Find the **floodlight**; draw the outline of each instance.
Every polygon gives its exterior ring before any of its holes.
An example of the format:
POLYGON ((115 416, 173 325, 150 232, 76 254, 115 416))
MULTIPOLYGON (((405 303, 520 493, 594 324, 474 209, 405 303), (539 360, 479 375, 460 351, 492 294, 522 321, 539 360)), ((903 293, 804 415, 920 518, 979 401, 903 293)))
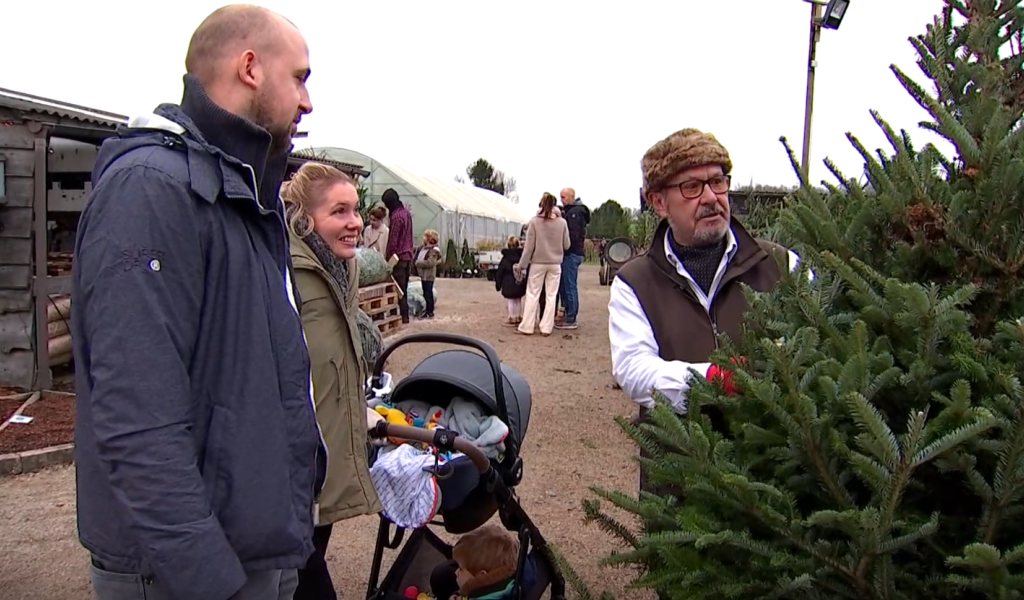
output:
POLYGON ((839 28, 851 1, 849 0, 829 0, 823 17, 821 22, 821 26, 826 29, 831 29, 835 30, 839 28))

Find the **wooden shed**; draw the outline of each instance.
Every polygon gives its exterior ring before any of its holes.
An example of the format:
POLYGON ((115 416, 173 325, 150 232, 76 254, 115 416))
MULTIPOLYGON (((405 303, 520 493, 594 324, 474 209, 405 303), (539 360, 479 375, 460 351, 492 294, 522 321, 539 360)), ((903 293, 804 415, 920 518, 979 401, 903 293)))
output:
POLYGON ((47 309, 53 295, 70 294, 71 257, 79 216, 91 189, 90 177, 99 145, 128 120, 125 116, 0 88, 0 385, 44 390, 52 385, 48 346, 47 309))
MULTIPOLYGON (((48 347, 54 323, 48 323, 48 314, 70 295, 74 240, 80 215, 92 188, 91 174, 100 145, 129 120, 126 116, 0 88, 0 386, 47 390, 52 384, 51 362, 48 347)), ((361 166, 333 161, 299 150, 289 158, 289 175, 303 163, 312 160, 330 164, 357 178, 369 175, 361 166)))

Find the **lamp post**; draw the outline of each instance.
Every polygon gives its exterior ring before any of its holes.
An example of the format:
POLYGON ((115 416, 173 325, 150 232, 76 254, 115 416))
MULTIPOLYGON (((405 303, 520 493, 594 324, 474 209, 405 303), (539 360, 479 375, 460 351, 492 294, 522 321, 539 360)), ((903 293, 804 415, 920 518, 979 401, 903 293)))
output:
POLYGON ((813 109, 813 100, 816 65, 816 48, 820 35, 821 29, 838 29, 850 4, 850 0, 803 0, 811 5, 811 12, 805 107, 803 141, 801 169, 804 180, 809 182, 811 124, 813 109), (824 5, 825 10, 822 16, 821 9, 824 5))

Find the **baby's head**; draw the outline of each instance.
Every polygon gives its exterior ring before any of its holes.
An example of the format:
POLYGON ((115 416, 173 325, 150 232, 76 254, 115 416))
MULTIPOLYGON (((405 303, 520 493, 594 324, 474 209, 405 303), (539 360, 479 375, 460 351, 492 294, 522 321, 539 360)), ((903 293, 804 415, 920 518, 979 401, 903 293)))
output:
POLYGON ((518 237, 513 235, 509 235, 507 239, 507 248, 511 249, 520 248, 520 241, 518 237))
POLYGON ((498 526, 488 525, 462 536, 454 545, 452 555, 458 566, 456 577, 462 594, 467 594, 473 590, 500 582, 515 575, 519 552, 519 543, 517 539, 498 526))

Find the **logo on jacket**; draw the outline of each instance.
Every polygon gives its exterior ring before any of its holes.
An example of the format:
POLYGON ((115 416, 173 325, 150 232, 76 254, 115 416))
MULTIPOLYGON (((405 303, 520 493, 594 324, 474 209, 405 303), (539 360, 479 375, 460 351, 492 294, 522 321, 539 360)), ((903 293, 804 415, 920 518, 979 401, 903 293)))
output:
POLYGON ((137 267, 144 266, 152 271, 157 272, 161 270, 162 266, 162 257, 165 252, 146 247, 140 247, 130 246, 122 250, 121 255, 121 259, 124 271, 129 271, 137 267))

